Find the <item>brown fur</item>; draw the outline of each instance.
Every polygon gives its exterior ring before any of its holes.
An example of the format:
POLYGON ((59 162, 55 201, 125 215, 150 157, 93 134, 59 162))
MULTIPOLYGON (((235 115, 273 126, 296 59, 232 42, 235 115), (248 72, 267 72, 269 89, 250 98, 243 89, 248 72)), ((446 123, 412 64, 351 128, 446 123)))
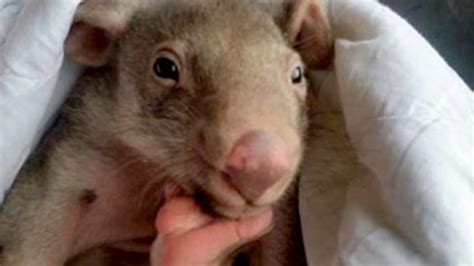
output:
MULTIPOLYGON (((98 68, 89 69, 81 79, 62 111, 60 121, 48 138, 23 168, 0 211, 0 245, 3 249, 0 259, 0 265, 62 265, 76 256, 75 265, 90 265, 92 259, 100 265, 117 262, 109 259, 119 248, 139 253, 147 251, 148 245, 129 241, 154 236, 153 220, 163 201, 161 187, 166 181, 178 184, 187 194, 195 196, 213 214, 233 218, 249 215, 281 198, 284 188, 266 194, 259 205, 251 206, 227 195, 221 188, 217 171, 225 162, 225 158, 237 138, 250 129, 261 128, 281 136, 291 149, 294 160, 292 173, 285 181, 285 187, 291 183, 301 158, 305 125, 304 88, 295 88, 289 81, 292 66, 302 60, 291 45, 300 37, 315 45, 297 46, 305 62, 313 66, 326 62, 330 46, 327 32, 315 38, 306 35, 328 29, 324 25, 309 29, 295 13, 302 1, 262 6, 252 1, 226 0, 203 0, 179 5, 175 3, 153 4, 144 0, 129 5, 127 0, 89 0, 82 5, 66 45, 66 50, 78 61, 98 68), (183 82, 173 87, 156 80, 150 66, 161 45, 166 45, 181 57, 183 82), (306 47, 318 47, 325 50, 317 57, 304 55, 306 47), (100 16, 86 10, 101 10, 100 16), (99 42, 90 42, 89 37, 98 38, 99 42), (106 8, 110 3, 115 8, 106 8)), ((310 11, 296 13, 315 18, 324 17, 313 2, 310 11)), ((258 255, 265 256, 266 241, 262 241, 258 255)), ((265 264, 265 258, 252 258, 254 264, 265 264)), ((292 221, 298 216, 294 211, 289 214, 293 219, 277 218, 292 221)))

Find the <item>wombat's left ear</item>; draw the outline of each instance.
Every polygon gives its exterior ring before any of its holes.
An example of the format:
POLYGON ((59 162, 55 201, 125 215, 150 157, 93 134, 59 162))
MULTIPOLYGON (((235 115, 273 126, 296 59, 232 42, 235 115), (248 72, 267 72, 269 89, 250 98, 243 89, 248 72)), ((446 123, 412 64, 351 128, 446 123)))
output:
POLYGON ((125 29, 131 17, 138 7, 137 1, 123 0, 87 0, 81 4, 76 12, 73 24, 65 43, 65 52, 75 60, 84 65, 98 67, 106 64, 111 56, 114 42, 125 29))
POLYGON ((330 64, 333 57, 333 40, 328 21, 326 9, 326 0, 286 0, 285 3, 284 25, 282 25, 286 33, 289 40, 300 53, 307 66, 311 68, 322 68, 330 64))

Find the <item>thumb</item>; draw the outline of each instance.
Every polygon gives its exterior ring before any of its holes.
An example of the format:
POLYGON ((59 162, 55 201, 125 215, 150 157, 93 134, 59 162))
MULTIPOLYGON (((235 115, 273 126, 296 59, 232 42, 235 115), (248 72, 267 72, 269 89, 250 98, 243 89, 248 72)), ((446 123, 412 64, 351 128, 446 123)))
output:
POLYGON ((271 208, 266 209, 258 215, 239 220, 231 220, 213 219, 202 212, 197 204, 190 198, 183 197, 179 197, 171 200, 162 207, 158 214, 156 224, 159 234, 153 245, 151 255, 152 265, 171 265, 175 266, 202 265, 221 265, 228 255, 238 247, 263 235, 270 230, 273 216, 271 208))
POLYGON ((268 208, 258 215, 235 221, 216 221, 202 228, 192 231, 189 237, 196 239, 208 239, 212 241, 206 241, 207 248, 205 249, 214 254, 207 254, 211 257, 218 258, 236 247, 252 241, 253 240, 269 232, 271 228, 273 215, 271 208, 268 208))

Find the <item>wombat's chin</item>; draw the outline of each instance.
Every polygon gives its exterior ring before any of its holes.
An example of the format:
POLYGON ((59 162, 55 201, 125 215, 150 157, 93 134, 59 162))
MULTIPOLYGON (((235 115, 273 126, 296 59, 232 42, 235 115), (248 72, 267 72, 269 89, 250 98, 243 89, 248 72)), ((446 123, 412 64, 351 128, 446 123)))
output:
MULTIPOLYGON (((239 191, 230 183, 226 179, 224 173, 215 173, 205 185, 197 185, 190 195, 194 197, 205 213, 215 217, 229 219, 239 219, 259 214, 260 212, 276 203, 280 197, 276 196, 266 201, 255 202, 251 202, 245 199, 239 191)), ((285 188, 279 188, 279 190, 283 190, 285 188)))
POLYGON ((249 203, 233 202, 226 198, 222 198, 217 196, 201 190, 195 196, 199 204, 204 212, 214 217, 234 220, 252 216, 256 215, 263 211, 263 210, 268 207, 272 204, 264 205, 254 205, 249 203))
POLYGON ((217 212, 223 217, 227 219, 233 219, 231 220, 241 219, 257 215, 262 212, 265 208, 265 206, 247 206, 243 208, 234 208, 227 206, 217 206, 216 205, 215 210, 217 212))

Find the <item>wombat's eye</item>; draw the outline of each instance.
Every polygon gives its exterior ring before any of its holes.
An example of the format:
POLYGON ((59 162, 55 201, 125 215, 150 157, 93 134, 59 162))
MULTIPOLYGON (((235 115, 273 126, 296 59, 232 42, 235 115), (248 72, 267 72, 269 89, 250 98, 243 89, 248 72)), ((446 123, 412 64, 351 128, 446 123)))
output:
POLYGON ((180 76, 178 65, 172 60, 166 57, 159 57, 155 62, 153 68, 155 74, 160 78, 165 79, 169 79, 174 81, 178 84, 180 76))
POLYGON ((291 75, 292 83, 295 84, 299 84, 303 82, 304 76, 303 70, 302 67, 298 66, 292 71, 291 75))

